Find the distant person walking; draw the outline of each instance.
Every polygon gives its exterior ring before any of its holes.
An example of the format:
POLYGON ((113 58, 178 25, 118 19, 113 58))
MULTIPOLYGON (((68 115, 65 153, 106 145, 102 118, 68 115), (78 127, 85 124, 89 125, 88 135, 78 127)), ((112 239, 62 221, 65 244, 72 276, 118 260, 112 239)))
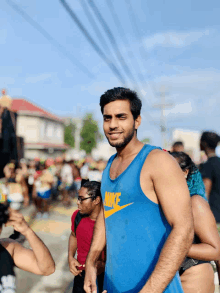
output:
POLYGON ((184 145, 182 141, 177 141, 173 143, 172 148, 172 152, 184 152, 184 145))
POLYGON ((216 154, 215 150, 217 146, 218 142, 220 142, 220 136, 213 132, 203 132, 200 141, 200 146, 201 150, 205 151, 208 158, 207 162, 201 165, 200 169, 205 187, 206 193, 207 198, 208 198, 211 209, 215 217, 217 223, 220 223, 220 158, 216 154))

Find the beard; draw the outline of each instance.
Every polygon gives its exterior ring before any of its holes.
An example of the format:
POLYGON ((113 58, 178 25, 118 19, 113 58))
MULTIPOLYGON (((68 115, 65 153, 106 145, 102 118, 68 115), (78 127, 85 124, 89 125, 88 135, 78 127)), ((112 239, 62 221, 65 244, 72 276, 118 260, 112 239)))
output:
POLYGON ((123 141, 117 142, 111 142, 107 136, 106 137, 109 143, 112 147, 119 148, 117 149, 123 148, 131 141, 134 136, 136 129, 135 130, 135 125, 133 125, 133 127, 129 132, 126 137, 124 137, 123 141))

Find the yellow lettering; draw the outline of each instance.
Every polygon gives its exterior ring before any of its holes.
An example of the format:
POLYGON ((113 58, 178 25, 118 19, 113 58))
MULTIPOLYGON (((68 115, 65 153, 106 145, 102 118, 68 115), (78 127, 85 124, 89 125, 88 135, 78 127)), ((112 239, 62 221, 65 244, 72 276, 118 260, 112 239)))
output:
POLYGON ((105 194, 105 198, 104 205, 109 207, 110 205, 109 206, 110 200, 110 193, 106 191, 105 194))
POLYGON ((104 206, 116 208, 114 207, 117 207, 120 201, 120 199, 121 193, 118 193, 108 192, 106 190, 105 195, 104 206))
POLYGON ((116 193, 116 198, 115 203, 116 207, 120 201, 120 198, 119 198, 121 195, 121 193, 116 193))

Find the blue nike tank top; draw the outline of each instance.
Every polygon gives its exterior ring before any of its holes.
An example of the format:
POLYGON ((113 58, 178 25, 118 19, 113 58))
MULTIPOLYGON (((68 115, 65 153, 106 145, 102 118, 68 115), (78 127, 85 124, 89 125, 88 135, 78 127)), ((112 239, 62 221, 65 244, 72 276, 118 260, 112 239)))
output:
MULTIPOLYGON (((101 191, 103 199, 105 214, 106 235, 107 243, 107 259, 105 275, 104 289, 109 293, 123 292, 136 293, 142 289, 154 269, 165 242, 171 231, 171 228, 164 215, 159 205, 151 201, 143 192, 140 185, 140 174, 144 163, 148 154, 157 147, 145 144, 141 150, 123 173, 113 180, 110 177, 110 167, 116 155, 113 155, 109 160, 102 177, 101 191)), ((181 284, 178 271, 164 292, 169 293, 184 293, 181 284)))

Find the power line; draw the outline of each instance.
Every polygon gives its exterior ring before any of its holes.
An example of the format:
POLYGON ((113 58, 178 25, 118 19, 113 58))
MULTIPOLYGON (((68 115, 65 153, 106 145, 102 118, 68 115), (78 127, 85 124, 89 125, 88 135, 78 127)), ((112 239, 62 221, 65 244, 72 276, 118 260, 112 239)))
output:
POLYGON ((83 8, 86 15, 96 34, 101 43, 105 50, 109 52, 110 53, 109 45, 107 43, 100 30, 98 26, 93 18, 92 14, 91 14, 89 9, 85 0, 79 0, 80 3, 83 8))
MULTIPOLYGON (((145 45, 143 42, 142 36, 140 31, 136 20, 136 16, 133 9, 131 4, 131 0, 125 0, 125 1, 129 15, 129 16, 132 26, 133 31, 135 36, 138 41, 141 40, 142 46, 140 47, 139 45, 139 50, 140 54, 144 61, 148 59, 148 54, 146 50, 145 45), (137 37, 138 35, 138 38, 137 37), (138 39, 139 38, 139 40, 138 39)), ((154 96, 156 96, 155 86, 152 84, 153 82, 150 84, 148 80, 148 83, 151 88, 153 92, 154 96)), ((150 77, 150 75, 147 76, 150 77)))
MULTIPOLYGON (((139 63, 134 54, 132 51, 130 43, 126 36, 123 28, 120 21, 114 8, 114 6, 111 0, 106 0, 108 6, 111 13, 113 19, 117 28, 121 38, 124 42, 126 46, 130 48, 130 49, 128 53, 129 57, 134 59, 139 69, 139 71, 136 71, 142 84, 143 85, 145 79, 140 69, 139 63)), ((134 68, 136 69, 135 66, 134 68)))
POLYGON ((48 42, 49 42, 59 50, 65 57, 69 59, 74 66, 76 66, 82 71, 89 77, 94 79, 95 76, 81 63, 65 50, 65 48, 61 45, 42 27, 35 21, 23 10, 11 0, 7 0, 8 5, 12 8, 21 16, 33 27, 46 38, 48 42))
POLYGON ((126 83, 124 78, 121 74, 117 68, 112 62, 103 52, 93 39, 80 21, 76 15, 73 11, 65 1, 66 0, 60 0, 64 7, 70 15, 73 20, 74 21, 85 36, 94 49, 97 53, 105 62, 112 71, 125 86, 126 83))
POLYGON ((121 65, 124 70, 125 73, 129 78, 136 88, 136 81, 130 69, 126 63, 119 49, 115 38, 108 25, 102 16, 100 12, 95 4, 93 0, 88 0, 89 5, 90 5, 103 27, 103 28, 108 36, 111 44, 121 65))

